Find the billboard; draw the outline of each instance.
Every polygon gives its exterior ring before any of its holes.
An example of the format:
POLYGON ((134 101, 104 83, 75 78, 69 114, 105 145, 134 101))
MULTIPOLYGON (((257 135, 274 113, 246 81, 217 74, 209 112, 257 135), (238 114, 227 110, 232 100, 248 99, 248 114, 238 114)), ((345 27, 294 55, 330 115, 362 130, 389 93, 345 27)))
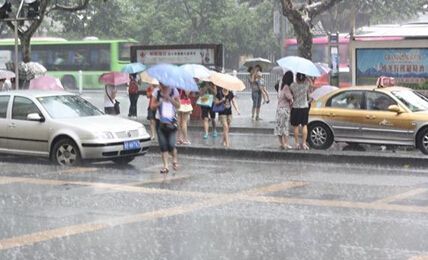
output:
POLYGON ((223 46, 214 44, 190 44, 188 45, 156 45, 134 46, 131 47, 131 58, 132 62, 141 62, 148 66, 162 63, 166 63, 178 65, 187 64, 200 64, 209 67, 223 68, 223 46))
POLYGON ((376 83, 376 79, 381 76, 395 77, 396 85, 408 86, 409 87, 421 89, 428 89, 428 48, 357 48, 355 53, 356 57, 356 85, 372 85, 376 83))

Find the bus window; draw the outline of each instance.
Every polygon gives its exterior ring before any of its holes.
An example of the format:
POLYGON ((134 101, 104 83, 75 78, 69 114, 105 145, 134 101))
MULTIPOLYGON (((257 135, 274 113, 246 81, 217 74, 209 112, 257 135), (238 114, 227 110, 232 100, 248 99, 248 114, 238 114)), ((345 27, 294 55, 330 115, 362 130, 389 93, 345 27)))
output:
POLYGON ((120 43, 119 46, 119 60, 122 61, 129 61, 130 59, 130 47, 133 45, 130 43, 120 43))

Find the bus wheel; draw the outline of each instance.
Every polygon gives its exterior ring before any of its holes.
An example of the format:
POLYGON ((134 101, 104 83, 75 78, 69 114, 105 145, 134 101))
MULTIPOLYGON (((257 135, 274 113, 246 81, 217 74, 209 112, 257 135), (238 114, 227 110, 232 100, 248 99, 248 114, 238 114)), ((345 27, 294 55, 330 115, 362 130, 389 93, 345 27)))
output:
POLYGON ((72 75, 66 75, 62 77, 61 82, 64 88, 64 89, 69 90, 75 90, 77 89, 77 85, 76 80, 72 75))

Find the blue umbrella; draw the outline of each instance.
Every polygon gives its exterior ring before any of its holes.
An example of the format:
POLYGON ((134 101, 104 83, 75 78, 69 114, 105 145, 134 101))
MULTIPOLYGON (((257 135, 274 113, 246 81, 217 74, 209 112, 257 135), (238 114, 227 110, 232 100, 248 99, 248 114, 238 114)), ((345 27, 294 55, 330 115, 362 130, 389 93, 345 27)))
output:
POLYGON ((146 69, 146 66, 143 64, 138 62, 136 63, 131 63, 124 66, 121 71, 125 73, 132 74, 134 74, 142 72, 146 69))
POLYGON ((164 85, 170 87, 178 88, 187 91, 191 91, 195 92, 199 90, 197 85, 191 74, 177 66, 169 64, 158 64, 148 69, 147 72, 151 77, 157 80, 164 85))
POLYGON ((283 69, 292 71, 304 74, 308 76, 318 77, 321 76, 321 75, 318 69, 313 62, 307 59, 301 57, 293 56, 287 56, 289 57, 282 58, 278 60, 277 61, 277 62, 283 69))

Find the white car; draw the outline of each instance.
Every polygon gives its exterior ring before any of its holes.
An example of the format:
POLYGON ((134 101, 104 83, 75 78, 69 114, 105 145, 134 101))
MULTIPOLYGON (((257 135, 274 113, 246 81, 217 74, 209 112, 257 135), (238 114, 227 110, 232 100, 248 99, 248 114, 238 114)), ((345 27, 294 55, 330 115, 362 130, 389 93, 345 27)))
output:
POLYGON ((126 164, 133 160, 135 156, 144 155, 148 150, 151 141, 150 136, 142 124, 137 122, 115 116, 106 115, 86 100, 77 95, 63 91, 43 91, 23 90, 19 91, 0 92, 0 153, 6 154, 38 156, 49 158, 58 165, 71 166, 78 165, 83 160, 111 160, 119 164, 126 164))

